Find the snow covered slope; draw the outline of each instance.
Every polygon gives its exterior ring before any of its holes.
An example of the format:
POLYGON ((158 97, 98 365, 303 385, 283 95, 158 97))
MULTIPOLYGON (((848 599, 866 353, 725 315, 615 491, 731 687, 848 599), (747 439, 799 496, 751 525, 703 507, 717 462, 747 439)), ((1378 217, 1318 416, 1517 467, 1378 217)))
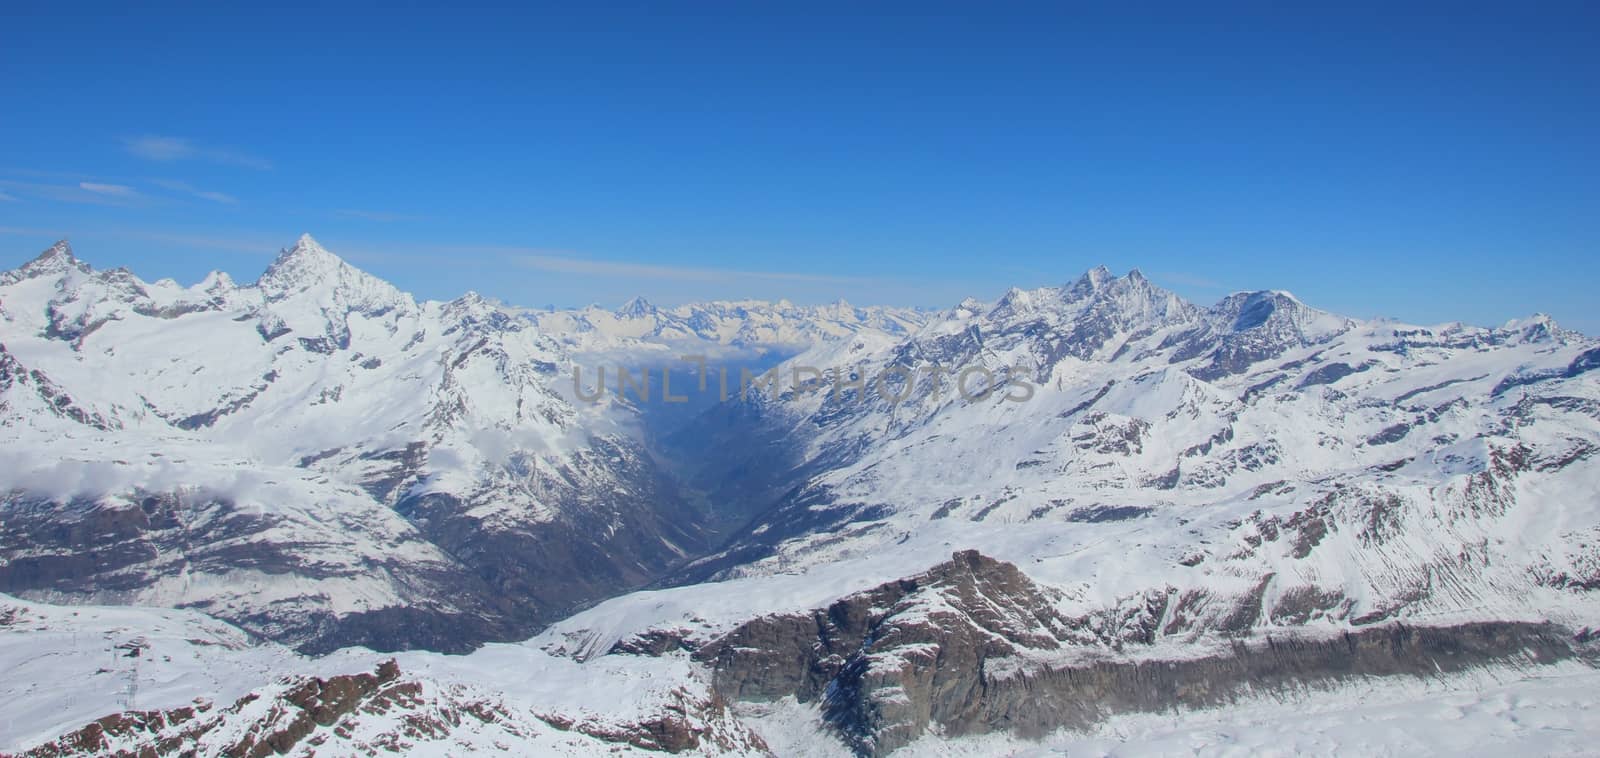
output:
POLYGON ((475 752, 524 755, 583 755, 679 752, 713 755, 765 755, 765 745, 716 700, 686 660, 641 659, 584 666, 523 645, 490 645, 464 657, 421 652, 388 656, 357 648, 312 660, 196 612, 96 606, 65 607, 31 603, 0 595, 0 710, 0 751, 42 756, 169 755, 371 755, 375 751, 444 756, 475 752))
POLYGON ((864 576, 904 575, 904 564, 932 564, 955 548, 970 547, 1026 566, 1031 575, 1072 588, 1085 609, 1153 605, 1164 609, 1137 634, 1274 623, 1362 623, 1393 617, 1520 614, 1593 624, 1600 551, 1600 343, 1538 318, 1496 329, 1358 322, 1319 312, 1280 292, 1240 294, 1202 310, 1156 287, 1135 272, 1118 279, 1097 268, 1066 288, 1009 293, 990 309, 959 308, 902 342, 878 346, 862 341, 821 346, 790 361, 868 379, 867 387, 829 384, 751 399, 746 405, 792 444, 802 478, 705 567, 725 578, 830 570, 842 561, 864 576), (982 366, 1003 389, 985 397, 959 390, 957 372, 982 366), (908 375, 916 377, 904 401, 894 402, 908 375), (894 391, 880 393, 877 378, 886 376, 894 391))
MULTIPOLYGON (((1240 293, 1203 308, 1130 274, 1094 269, 1069 284, 962 303, 941 314, 738 304, 535 313, 470 297, 420 304, 303 240, 251 286, 216 275, 191 288, 86 267, 61 246, 0 279, 0 491, 0 590, 45 603, 109 603, 192 608, 312 653, 350 644, 460 651, 486 639, 532 639, 451 658, 420 652, 397 655, 398 673, 360 649, 314 660, 213 628, 243 687, 174 672, 157 716, 128 716, 99 727, 130 744, 229 745, 289 733, 293 750, 340 754, 395 744, 447 753, 471 749, 600 751, 639 748, 827 754, 1007 749, 1067 727, 1041 746, 1080 746, 1123 725, 1166 745, 1150 713, 1200 714, 1285 699, 1360 718, 1347 695, 1490 686, 1571 699, 1529 677, 1590 681, 1600 605, 1600 342, 1536 317, 1495 328, 1363 321, 1325 313, 1282 291, 1240 293), (685 347, 801 351, 774 371, 779 386, 717 404, 660 440, 678 469, 665 472, 635 435, 654 418, 628 402, 583 403, 567 378, 580 354, 657 358, 685 347), (215 703, 204 712, 172 717, 190 691, 215 703), (560 692, 591 682, 595 700, 560 692)), ((66 709, 8 744, 38 746, 105 714, 66 709)), ((62 648, 60 628, 14 626, 13 650, 62 648)), ((151 639, 205 619, 134 610, 151 639)), ((1352 745, 1345 716, 1331 715, 1311 745, 1352 745)), ((57 620, 72 609, 13 601, 28 613, 57 620)), ((1510 734, 1492 713, 1474 726, 1487 736, 1510 734)), ((43 667, 17 680, 45 694, 43 667)), ((1282 731, 1266 710, 1252 730, 1282 731)), ((203 656, 176 644, 161 656, 203 656)))
POLYGON ((471 294, 450 302, 419 302, 301 237, 252 285, 239 286, 219 273, 188 289, 169 281, 146 283, 125 270, 94 271, 61 243, 0 281, 0 590, 52 601, 128 603, 200 609, 281 641, 319 651, 357 642, 384 648, 464 649, 485 639, 515 639, 578 604, 641 584, 706 546, 695 515, 624 427, 632 413, 624 405, 576 403, 561 394, 572 384, 565 349, 514 314, 471 294))
POLYGON ((785 300, 774 302, 752 300, 693 303, 667 308, 658 307, 641 298, 635 298, 613 311, 594 306, 573 310, 521 311, 542 331, 580 352, 648 351, 649 347, 686 346, 718 352, 718 348, 806 348, 820 342, 834 341, 862 333, 879 333, 903 337, 926 322, 929 314, 919 309, 852 305, 842 300, 824 306, 800 306, 785 300))
MULTIPOLYGON (((1320 312, 1283 292, 1241 293, 1207 310, 1185 302, 1134 273, 1119 278, 1097 268, 1066 287, 1009 293, 991 307, 966 302, 902 341, 859 339, 819 346, 779 367, 781 387, 706 415, 685 437, 710 440, 733 459, 723 471, 747 470, 761 460, 784 461, 746 527, 720 550, 678 574, 679 588, 620 597, 558 624, 578 656, 638 648, 666 638, 695 650, 714 645, 762 614, 805 614, 896 577, 912 577, 965 548, 1012 563, 1049 591, 1048 611, 1071 629, 1071 654, 1159 660, 1209 655, 1229 639, 1364 633, 1398 622, 1462 630, 1477 624, 1551 624, 1578 639, 1600 624, 1600 343, 1537 317, 1493 329, 1357 321, 1320 312), (809 390, 788 377, 821 368, 828 378, 809 390), (957 387, 962 369, 976 366, 968 390, 957 387)), ((885 683, 853 701, 867 714, 899 713, 916 664, 888 652, 860 665, 887 669, 885 683)), ((913 737, 930 723, 925 711, 904 722, 865 722, 868 753, 913 737)), ((823 687, 787 690, 803 704, 847 680, 824 678, 823 687)), ((947 640, 923 640, 944 661, 952 651, 947 640)), ((1046 665, 1000 654, 1009 670, 1046 665)), ((932 719, 947 734, 957 723, 932 719)))

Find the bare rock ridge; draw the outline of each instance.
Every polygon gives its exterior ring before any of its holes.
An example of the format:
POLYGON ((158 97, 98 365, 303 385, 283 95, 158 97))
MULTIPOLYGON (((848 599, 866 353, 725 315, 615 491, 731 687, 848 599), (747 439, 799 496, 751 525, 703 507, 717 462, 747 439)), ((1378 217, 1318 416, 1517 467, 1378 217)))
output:
POLYGON ((290 677, 223 708, 204 702, 191 707, 110 714, 59 738, 21 752, 21 758, 193 756, 198 754, 245 758, 341 751, 401 753, 420 748, 461 745, 460 737, 485 738, 502 748, 532 734, 572 732, 590 751, 602 752, 623 747, 672 753, 692 750, 742 752, 765 750, 761 739, 740 727, 721 702, 684 700, 680 707, 633 723, 604 725, 553 714, 542 714, 518 709, 489 695, 405 675, 392 659, 371 672, 323 677, 290 677))
POLYGON ((803 615, 782 615, 755 619, 694 651, 693 656, 713 668, 717 690, 730 700, 765 701, 792 695, 802 702, 820 702, 827 723, 855 753, 884 756, 934 728, 946 736, 1002 732, 1036 737, 1062 727, 1087 727, 1114 714, 1224 705, 1244 695, 1323 687, 1354 677, 1405 676, 1430 677, 1488 665, 1537 666, 1570 659, 1579 653, 1574 634, 1549 623, 1488 622, 1436 627, 1389 624, 1339 633, 1285 631, 1220 640, 1210 654, 1170 660, 1142 651, 1138 639, 1105 645, 1094 619, 1064 617, 1054 610, 1050 591, 1037 585, 1014 566, 967 550, 922 575, 892 582, 803 615))
POLYGON ((408 674, 392 659, 367 673, 281 677, 224 706, 204 699, 184 707, 115 712, 19 753, 28 757, 190 755, 262 756, 284 754, 510 750, 512 745, 559 745, 582 754, 624 747, 672 753, 769 755, 768 745, 741 715, 746 707, 792 697, 815 708, 841 751, 863 756, 887 755, 932 732, 946 738, 999 733, 1033 739, 1061 729, 1086 729, 1117 715, 1222 707, 1246 698, 1299 697, 1348 684, 1394 678, 1436 679, 1479 670, 1536 674, 1560 664, 1594 663, 1596 635, 1545 622, 1490 621, 1428 626, 1388 622, 1347 630, 1293 628, 1192 637, 1186 649, 1155 645, 1137 625, 1117 627, 1104 618, 1070 616, 1060 610, 1061 596, 1012 565, 970 550, 924 572, 856 593, 809 612, 759 616, 707 641, 658 631, 617 643, 602 659, 580 664, 604 671, 636 661, 691 660, 708 672, 710 682, 674 681, 666 699, 627 716, 548 710, 470 683, 435 679, 425 672, 408 674))

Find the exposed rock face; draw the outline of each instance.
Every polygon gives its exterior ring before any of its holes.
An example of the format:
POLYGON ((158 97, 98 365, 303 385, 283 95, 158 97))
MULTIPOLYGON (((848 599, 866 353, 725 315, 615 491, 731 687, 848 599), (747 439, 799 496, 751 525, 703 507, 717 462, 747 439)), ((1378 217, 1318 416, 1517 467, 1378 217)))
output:
POLYGON ((531 528, 498 528, 475 517, 471 505, 449 494, 431 493, 402 498, 394 508, 414 522, 426 537, 461 562, 485 585, 498 616, 513 620, 515 632, 497 639, 518 639, 530 636, 540 623, 557 619, 583 604, 652 582, 708 546, 703 514, 687 505, 675 487, 637 445, 618 441, 599 441, 592 456, 579 461, 611 470, 632 490, 623 499, 610 492, 575 489, 558 500, 560 517, 531 528))
POLYGON ((230 758, 264 758, 275 755, 369 755, 424 750, 476 752, 489 748, 508 754, 534 755, 556 743, 588 753, 611 752, 622 746, 669 753, 758 754, 767 750, 759 737, 739 725, 719 698, 698 699, 686 692, 662 712, 634 722, 599 721, 528 711, 486 694, 404 675, 392 659, 370 673, 288 679, 220 709, 205 701, 192 707, 150 711, 130 711, 108 715, 61 737, 20 753, 26 758, 64 758, 68 756, 115 756, 119 758, 214 755, 230 758))
POLYGON ((1549 623, 1487 622, 1448 627, 1420 627, 1394 624, 1317 637, 1291 632, 1215 641, 1208 653, 1168 661, 1140 651, 1152 634, 1130 626, 1107 640, 1105 618, 1066 618, 1056 608, 1059 596, 1037 585, 1014 566, 967 551, 922 575, 889 583, 805 615, 779 615, 756 619, 699 648, 693 655, 713 668, 716 689, 732 700, 771 700, 791 695, 803 702, 821 702, 825 719, 850 749, 861 755, 885 755, 935 727, 949 736, 1000 731, 1035 737, 1058 728, 1087 726, 1114 713, 1222 705, 1247 693, 1321 685, 1346 677, 1450 673, 1488 664, 1531 665, 1554 663, 1575 656, 1573 635, 1549 623))
POLYGON ((254 535, 294 525, 217 500, 185 500, 153 493, 126 507, 107 503, 11 500, 0 526, 0 543, 29 548, 0 564, 0 588, 9 593, 24 589, 60 599, 79 595, 136 600, 147 592, 162 592, 169 576, 189 573, 241 576, 300 577, 326 582, 328 586, 360 583, 368 572, 378 571, 405 577, 417 591, 408 604, 341 615, 293 603, 255 602, 242 610, 195 604, 263 636, 288 642, 308 652, 324 652, 353 644, 383 650, 422 647, 460 653, 472 648, 476 641, 517 635, 502 609, 487 600, 495 594, 478 576, 446 561, 412 561, 376 555, 355 563, 305 562, 307 552, 343 550, 349 543, 335 539, 321 545, 254 540, 254 535))
POLYGON ((372 673, 306 679, 288 684, 264 710, 257 702, 261 698, 253 693, 219 712, 208 704, 165 711, 133 711, 109 715, 57 740, 28 750, 23 755, 40 758, 81 755, 143 756, 193 754, 197 742, 227 721, 255 717, 244 734, 219 752, 231 758, 256 758, 287 753, 321 727, 330 727, 360 707, 372 713, 413 704, 420 689, 416 684, 397 682, 401 671, 391 660, 372 673))

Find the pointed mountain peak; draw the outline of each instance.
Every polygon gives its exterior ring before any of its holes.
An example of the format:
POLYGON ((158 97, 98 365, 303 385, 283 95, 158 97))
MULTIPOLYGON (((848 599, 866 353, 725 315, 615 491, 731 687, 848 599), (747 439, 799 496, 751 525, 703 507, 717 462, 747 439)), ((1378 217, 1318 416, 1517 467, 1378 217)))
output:
POLYGON ((330 252, 319 243, 309 234, 302 234, 298 239, 293 247, 280 251, 279 261, 291 260, 304 261, 330 261, 342 263, 342 259, 330 252))
POLYGON ((1007 289, 1001 299, 1001 303, 1026 303, 1031 299, 1028 292, 1018 287, 1013 286, 1007 289))
POLYGON ((1010 287, 997 302, 989 314, 989 318, 1002 319, 1008 319, 1032 311, 1034 306, 1034 298, 1032 293, 1017 287, 1010 287))
POLYGON ((30 261, 12 272, 8 272, 7 280, 12 281, 51 275, 60 275, 72 270, 88 273, 92 271, 91 267, 74 256, 70 243, 63 238, 30 261))
POLYGON ((208 292, 230 291, 236 288, 235 282, 228 273, 218 270, 213 270, 196 286, 203 291, 208 292))
POLYGON ((258 285, 268 292, 279 293, 308 288, 317 284, 337 278, 341 270, 350 267, 340 258, 323 247, 310 234, 303 234, 293 247, 282 250, 258 281, 258 285))
POLYGON ((34 262, 41 262, 59 259, 71 262, 77 261, 73 253, 70 243, 67 239, 61 239, 44 251, 34 259, 34 262))
POLYGON ((408 310, 416 305, 414 301, 385 281, 356 268, 323 247, 309 235, 302 235, 293 248, 282 250, 256 283, 269 302, 277 302, 309 292, 327 307, 378 312, 397 308, 408 310))
POLYGON ((647 316, 656 312, 656 307, 643 297, 635 296, 625 303, 616 311, 619 316, 631 318, 638 318, 647 316))
POLYGON ((1099 291, 1108 283, 1116 278, 1105 265, 1097 265, 1086 272, 1067 288, 1067 294, 1070 300, 1076 300, 1093 294, 1099 291))

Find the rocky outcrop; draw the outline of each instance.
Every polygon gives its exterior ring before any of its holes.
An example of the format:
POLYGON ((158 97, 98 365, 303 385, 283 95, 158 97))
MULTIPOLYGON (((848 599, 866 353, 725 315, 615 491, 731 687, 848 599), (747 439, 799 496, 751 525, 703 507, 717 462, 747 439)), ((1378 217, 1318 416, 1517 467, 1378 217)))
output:
POLYGON ((661 711, 632 722, 540 713, 460 687, 404 676, 392 659, 370 673, 288 679, 219 709, 205 700, 192 706, 163 710, 129 711, 108 715, 60 737, 22 752, 22 758, 65 758, 72 755, 129 758, 205 755, 252 758, 280 755, 356 755, 401 754, 425 747, 446 754, 471 752, 487 738, 487 746, 503 754, 537 755, 549 744, 574 745, 565 735, 575 735, 584 753, 600 754, 628 747, 668 753, 762 754, 768 751, 761 738, 739 724, 719 697, 698 697, 684 691, 661 711))
POLYGON ((243 735, 219 751, 230 758, 256 758, 287 753, 320 728, 331 727, 359 708, 371 712, 414 704, 420 688, 417 684, 399 681, 400 669, 392 660, 381 664, 375 672, 322 678, 306 678, 289 683, 265 709, 256 704, 261 697, 253 692, 226 709, 216 710, 210 703, 162 711, 131 711, 109 715, 64 736, 22 753, 29 758, 89 755, 138 757, 194 754, 197 741, 224 723, 246 718, 251 721, 243 735))
POLYGON ((86 500, 65 503, 17 498, 0 499, 8 515, 0 524, 0 544, 20 548, 0 553, 0 592, 103 602, 136 602, 145 592, 160 592, 173 575, 248 572, 261 576, 295 576, 334 583, 363 581, 371 571, 400 578, 417 592, 407 604, 340 614, 290 601, 238 607, 191 604, 258 634, 316 654, 355 644, 386 651, 418 647, 464 653, 482 640, 513 637, 521 633, 511 616, 493 601, 497 593, 469 570, 448 563, 373 557, 342 564, 304 559, 306 553, 338 550, 345 546, 335 539, 325 544, 291 543, 260 538, 291 526, 285 520, 220 499, 184 498, 165 493, 142 493, 135 504, 86 500))
POLYGON ((1137 614, 1124 618, 1070 618, 1057 611, 1057 594, 1034 583, 1014 566, 967 550, 928 572, 853 595, 811 613, 770 616, 753 620, 698 649, 693 655, 712 668, 716 690, 732 700, 765 701, 789 696, 819 704, 830 728, 858 755, 884 755, 934 729, 947 736, 1003 731, 1033 737, 1064 727, 1085 727, 1116 713, 1223 705, 1245 695, 1284 689, 1325 686, 1350 677, 1406 675, 1429 676, 1493 664, 1526 666, 1552 663, 1575 656, 1573 635, 1549 623, 1487 622, 1440 628, 1391 624, 1319 636, 1291 632, 1193 640, 1201 654, 1170 661, 1147 652, 1162 610, 1158 606, 1141 633, 1137 614), (1120 621, 1125 628, 1107 635, 1106 627, 1120 621))

